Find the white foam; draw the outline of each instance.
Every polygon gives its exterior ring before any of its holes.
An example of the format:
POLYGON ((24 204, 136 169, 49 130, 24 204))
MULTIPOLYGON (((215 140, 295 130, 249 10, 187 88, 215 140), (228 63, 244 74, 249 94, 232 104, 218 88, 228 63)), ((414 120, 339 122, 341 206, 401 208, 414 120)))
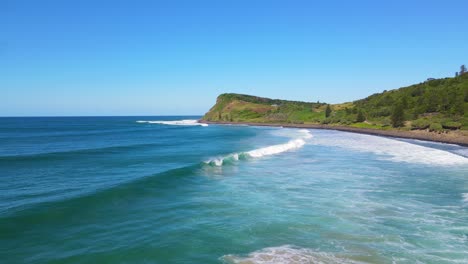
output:
POLYGON ((244 257, 235 255, 226 255, 220 258, 224 263, 247 264, 298 264, 305 263, 309 264, 311 263, 318 264, 349 263, 360 263, 348 259, 336 256, 330 253, 318 252, 308 249, 302 248, 298 248, 288 245, 265 248, 251 253, 244 257))
POLYGON ((204 163, 209 164, 217 166, 221 166, 226 162, 224 161, 231 160, 238 161, 239 159, 239 154, 237 153, 233 153, 235 154, 231 154, 224 157, 214 158, 209 160, 204 163))
POLYGON ((246 152, 249 156, 256 158, 260 158, 260 157, 278 154, 287 151, 295 149, 301 148, 305 143, 304 139, 296 139, 288 142, 284 144, 275 145, 267 147, 261 148, 246 152))
POLYGON ((310 132, 309 130, 305 129, 301 129, 297 131, 305 135, 302 137, 305 139, 309 139, 313 137, 313 136, 310 132))
POLYGON ((382 159, 398 162, 416 163, 432 165, 468 165, 468 158, 446 151, 429 147, 414 144, 393 139, 369 135, 358 134, 343 132, 320 132, 312 141, 313 144, 340 147, 362 152, 371 152, 380 155, 382 159))
POLYGON ((462 195, 463 201, 464 203, 468 203, 468 193, 463 193, 462 195))
POLYGON ((159 124, 168 125, 187 126, 208 126, 208 124, 203 123, 199 123, 198 120, 186 119, 188 120, 183 120, 165 121, 148 121, 140 120, 135 122, 140 123, 159 124))
POLYGON ((299 133, 298 138, 293 139, 283 144, 274 145, 262 148, 260 148, 245 152, 230 154, 224 157, 220 157, 211 159, 204 163, 218 166, 222 166, 226 160, 239 160, 239 156, 247 156, 253 158, 259 158, 278 154, 296 149, 298 149, 302 147, 306 144, 306 140, 312 138, 312 135, 309 130, 303 129, 298 131, 299 133))

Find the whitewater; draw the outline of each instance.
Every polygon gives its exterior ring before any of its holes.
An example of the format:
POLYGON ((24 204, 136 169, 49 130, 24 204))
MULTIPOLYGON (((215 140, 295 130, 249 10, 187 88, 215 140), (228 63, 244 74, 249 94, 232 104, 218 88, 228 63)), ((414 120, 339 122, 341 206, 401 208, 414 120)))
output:
MULTIPOLYGON (((306 140, 307 140, 313 137, 309 130, 302 129, 297 131, 302 134, 297 137, 290 140, 287 143, 269 146, 264 147, 244 152, 229 154, 223 157, 209 159, 209 160, 204 163, 217 166, 221 166, 227 161, 237 161, 241 158, 259 158, 267 156, 279 154, 288 151, 301 148, 306 144, 306 140)), ((290 134, 289 136, 294 136, 290 134)))
POLYGON ((188 126, 208 126, 208 124, 200 123, 195 119, 188 119, 186 120, 175 120, 163 121, 139 120, 135 122, 139 123, 158 124, 169 125, 188 126))

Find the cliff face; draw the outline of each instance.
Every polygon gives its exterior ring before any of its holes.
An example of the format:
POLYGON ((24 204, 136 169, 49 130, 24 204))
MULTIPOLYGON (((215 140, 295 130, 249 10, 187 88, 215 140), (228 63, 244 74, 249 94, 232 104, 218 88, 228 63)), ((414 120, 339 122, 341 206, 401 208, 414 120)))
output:
POLYGON ((240 122, 288 124, 322 124, 348 126, 386 130, 396 127, 405 130, 428 130, 441 133, 451 130, 461 130, 468 131, 468 73, 454 78, 432 79, 415 85, 371 95, 363 99, 347 103, 330 105, 330 111, 326 111, 328 105, 324 103, 314 103, 273 99, 247 95, 229 93, 220 95, 217 99, 216 103, 205 115, 201 120, 215 122, 240 122))
MULTIPOLYGON (((324 105, 319 103, 312 103, 274 99, 238 94, 229 93, 218 96, 216 103, 205 115, 201 120, 210 121, 250 122, 287 122, 289 117, 292 115, 297 115, 300 111, 304 111, 312 113, 317 112, 320 107, 324 105)), ((307 117, 300 118, 300 120, 306 121, 307 117)))

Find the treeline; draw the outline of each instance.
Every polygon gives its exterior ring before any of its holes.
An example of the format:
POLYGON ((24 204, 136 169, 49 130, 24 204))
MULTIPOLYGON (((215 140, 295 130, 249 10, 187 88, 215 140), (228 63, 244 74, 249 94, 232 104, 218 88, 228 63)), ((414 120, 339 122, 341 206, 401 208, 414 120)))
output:
POLYGON ((295 101, 276 99, 272 99, 268 98, 249 95, 232 93, 225 93, 218 96, 218 101, 225 101, 230 102, 228 101, 236 100, 253 103, 259 104, 274 105, 294 105, 308 107, 314 107, 318 105, 325 105, 322 103, 318 102, 316 103, 300 101, 295 101))
MULTIPOLYGON (((346 109, 336 112, 334 116, 323 122, 327 123, 344 122, 350 123, 355 122, 362 122, 366 120, 383 125, 383 126, 390 125, 394 127, 404 127, 408 121, 414 121, 411 128, 418 129, 426 129, 433 123, 439 123, 440 127, 451 129, 467 126, 467 121, 465 113, 468 113, 468 75, 464 64, 454 78, 434 79, 430 78, 425 82, 407 87, 371 95, 364 99, 353 102, 353 109, 346 109), (335 120, 338 116, 339 120, 335 120)), ((439 128, 436 124, 434 128, 439 128)))

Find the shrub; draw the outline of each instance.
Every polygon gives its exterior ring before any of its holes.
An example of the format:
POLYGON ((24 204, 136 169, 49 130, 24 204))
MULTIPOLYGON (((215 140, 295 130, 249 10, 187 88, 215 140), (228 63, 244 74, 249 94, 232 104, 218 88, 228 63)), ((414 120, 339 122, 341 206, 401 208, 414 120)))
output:
POLYGON ((391 122, 390 118, 384 118, 382 121, 381 119, 381 123, 382 127, 387 127, 391 126, 391 122))
POLYGON ((457 130, 455 129, 460 129, 462 126, 462 124, 458 122, 457 122, 449 121, 451 122, 446 122, 442 124, 442 127, 446 129, 457 130))
POLYGON ((359 109, 357 117, 356 122, 363 122, 365 121, 365 117, 362 111, 360 110, 359 109))
POLYGON ((330 115, 332 111, 330 107, 330 105, 327 105, 325 112, 325 116, 327 119, 330 115))
POLYGON ((429 131, 439 132, 443 131, 443 128, 441 124, 439 123, 432 123, 429 128, 431 130, 429 131))
POLYGON ((322 124, 327 124, 331 123, 331 120, 327 118, 327 119, 322 120, 321 123, 322 124))
POLYGON ((425 119, 419 119, 412 121, 411 125, 412 129, 425 129, 429 128, 431 124, 430 124, 429 120, 425 119))
POLYGON ((341 121, 340 119, 340 123, 344 125, 349 125, 353 123, 352 121, 346 119, 342 119, 341 121))
POLYGON ((299 120, 294 120, 290 121, 292 124, 304 124, 304 122, 299 120))

